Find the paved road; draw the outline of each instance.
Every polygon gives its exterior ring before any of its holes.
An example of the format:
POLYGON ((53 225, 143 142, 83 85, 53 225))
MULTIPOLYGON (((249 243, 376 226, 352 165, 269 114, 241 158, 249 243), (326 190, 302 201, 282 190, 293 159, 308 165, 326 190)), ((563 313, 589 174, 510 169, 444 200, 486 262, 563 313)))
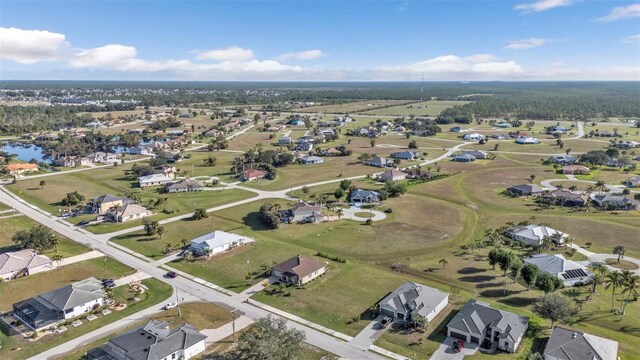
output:
MULTIPOLYGON (((0 186, 0 201, 14 208, 29 217, 74 241, 84 244, 109 256, 116 259, 126 265, 139 270, 152 276, 179 289, 181 294, 189 294, 209 302, 218 303, 231 309, 236 308, 253 320, 270 315, 280 317, 260 308, 244 303, 239 296, 231 297, 195 282, 193 277, 189 278, 182 276, 172 279, 164 277, 166 271, 157 267, 155 263, 147 262, 118 248, 107 245, 102 237, 77 229, 49 214, 43 212, 17 199, 0 186)), ((289 321, 289 325, 304 332, 308 343, 347 359, 382 359, 383 357, 374 353, 361 350, 355 346, 302 324, 289 321)))
MULTIPOLYGON (((620 269, 605 264, 606 259, 617 259, 617 255, 611 254, 600 254, 591 252, 575 244, 571 244, 572 249, 573 247, 576 251, 586 256, 589 263, 598 262, 604 264, 608 268, 613 271, 619 271, 620 269)), ((624 256, 623 259, 638 265, 638 269, 632 270, 636 275, 640 275, 640 259, 635 258, 627 256, 624 256)))

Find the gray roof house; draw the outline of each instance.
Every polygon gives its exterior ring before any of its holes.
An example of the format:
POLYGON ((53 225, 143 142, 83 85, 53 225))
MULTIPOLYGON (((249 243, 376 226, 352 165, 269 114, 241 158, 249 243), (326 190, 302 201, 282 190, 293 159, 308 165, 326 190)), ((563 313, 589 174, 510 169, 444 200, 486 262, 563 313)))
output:
POLYGON ((412 160, 418 158, 418 153, 410 151, 405 151, 401 152, 397 152, 392 154, 391 156, 396 159, 408 160, 412 160))
POLYGON ((579 359, 592 360, 617 360, 618 342, 586 333, 557 326, 554 326, 552 333, 546 345, 543 355, 543 359, 548 360, 575 360, 579 359))
POLYGON ((559 155, 554 155, 549 157, 548 160, 550 163, 554 163, 558 164, 563 165, 573 164, 576 163, 578 159, 575 156, 566 154, 561 154, 559 155))
POLYGON ((388 295, 378 303, 381 313, 394 319, 405 321, 411 321, 411 316, 417 314, 425 318, 430 323, 448 303, 449 294, 436 289, 412 282, 406 281, 398 288, 388 295))
POLYGON ((635 200, 631 195, 624 195, 621 193, 617 193, 609 192, 604 194, 591 194, 591 199, 600 207, 609 210, 636 210, 640 209, 640 201, 635 200))
POLYGON ((563 255, 559 254, 535 254, 530 257, 524 259, 524 263, 534 265, 539 268, 542 272, 549 274, 561 280, 565 286, 572 286, 580 283, 584 284, 592 282, 590 276, 594 274, 583 266, 573 261, 565 259, 563 255))
POLYGON ((521 184, 519 185, 515 185, 508 188, 506 190, 508 193, 519 196, 529 196, 543 193, 543 189, 538 186, 534 184, 521 184))
POLYGON ((36 330, 52 326, 61 321, 79 316, 92 310, 96 307, 104 306, 105 294, 102 284, 100 281, 92 277, 36 296, 13 304, 13 315, 30 328, 36 330))
POLYGON ((393 163, 385 158, 379 157, 375 157, 365 162, 366 165, 378 167, 384 167, 389 166, 393 163))
POLYGON ((371 190, 356 189, 351 192, 350 197, 350 201, 355 204, 368 203, 375 203, 380 202, 381 198, 379 193, 375 191, 371 190))
POLYGON ((104 344, 87 352, 87 359, 92 360, 152 360, 175 359, 187 360, 203 352, 206 347, 205 341, 207 337, 198 331, 191 325, 187 324, 171 330, 166 322, 150 321, 143 327, 126 333, 110 340, 104 344))
POLYGON ((192 240, 189 249, 192 252, 197 255, 205 255, 207 248, 211 250, 210 255, 214 255, 227 250, 250 243, 254 242, 254 239, 227 232, 215 230, 217 231, 209 233, 192 240))
POLYGON ((515 352, 527 329, 528 325, 528 317, 520 316, 513 313, 493 308, 486 303, 471 298, 462 308, 447 325, 447 336, 463 340, 466 342, 481 345, 486 339, 491 343, 498 342, 497 347, 503 351, 511 353, 515 352))
POLYGON ((317 164, 324 163, 324 159, 320 157, 316 156, 303 156, 300 160, 301 163, 304 164, 317 164))
POLYGON ((179 181, 171 183, 165 184, 165 188, 168 193, 201 191, 205 189, 205 185, 201 181, 194 179, 184 179, 179 181))
POLYGON ((460 154, 462 155, 458 155, 454 156, 452 160, 456 162, 472 162, 476 160, 476 157, 472 155, 468 154, 460 154))
POLYGON ((318 205, 310 205, 303 202, 295 204, 289 209, 283 210, 280 211, 281 218, 284 223, 313 223, 325 221, 325 217, 322 213, 322 207, 318 205))
POLYGON ((465 155, 470 155, 476 158, 477 159, 487 159, 488 155, 486 152, 479 150, 463 150, 461 153, 461 154, 465 155))
POLYGON ((564 233, 546 226, 538 225, 527 225, 525 226, 518 226, 508 229, 505 233, 508 237, 516 241, 518 241, 531 246, 538 246, 542 244, 542 241, 545 236, 549 237, 560 236, 559 245, 563 244, 565 239, 568 235, 564 233))

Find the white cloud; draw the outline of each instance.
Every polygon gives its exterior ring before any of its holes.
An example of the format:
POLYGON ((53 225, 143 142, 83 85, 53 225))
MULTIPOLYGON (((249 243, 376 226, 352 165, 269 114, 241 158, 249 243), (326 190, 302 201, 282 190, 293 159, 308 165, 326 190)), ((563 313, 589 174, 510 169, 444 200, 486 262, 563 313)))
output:
POLYGON ((548 10, 559 7, 565 7, 571 5, 577 1, 575 0, 541 0, 531 3, 525 3, 516 5, 515 9, 520 11, 524 13, 539 12, 548 10))
POLYGON ((60 52, 69 45, 65 39, 65 35, 41 30, 25 30, 12 27, 10 28, 0 27, 0 59, 9 60, 25 64, 31 64, 43 61, 48 61, 55 60, 60 56, 60 52))
POLYGON ((640 44, 640 34, 636 34, 638 35, 634 35, 623 38, 623 42, 627 43, 640 44))
POLYGON ((135 58, 137 54, 137 51, 134 47, 117 44, 109 44, 104 46, 98 47, 92 49, 82 50, 73 54, 69 60, 69 64, 74 67, 83 68, 117 67, 130 60, 135 58))
POLYGON ((597 21, 604 22, 610 22, 623 19, 631 18, 640 17, 640 3, 635 3, 637 4, 633 4, 626 6, 622 6, 614 7, 608 15, 602 17, 597 19, 597 21))
POLYGON ((248 49, 241 48, 237 46, 233 46, 225 49, 218 49, 203 51, 196 51, 198 59, 205 60, 233 61, 247 61, 253 59, 254 55, 252 50, 248 49))
POLYGON ((498 58, 490 54, 477 54, 466 57, 465 56, 465 60, 476 63, 477 62, 487 62, 491 61, 498 60, 498 58))
POLYGON ((528 49, 536 47, 543 45, 550 41, 546 39, 534 38, 529 38, 531 39, 526 39, 514 41, 509 42, 505 49, 520 50, 524 49, 528 49))
POLYGON ((321 50, 313 49, 314 50, 309 50, 298 52, 291 52, 280 55, 277 59, 284 60, 296 59, 299 60, 311 60, 319 58, 325 55, 321 50))

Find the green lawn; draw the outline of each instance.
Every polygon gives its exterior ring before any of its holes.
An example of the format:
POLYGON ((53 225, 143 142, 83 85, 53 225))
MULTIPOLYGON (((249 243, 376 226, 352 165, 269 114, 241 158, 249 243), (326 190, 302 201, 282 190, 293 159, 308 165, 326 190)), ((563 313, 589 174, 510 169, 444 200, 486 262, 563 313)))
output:
POLYGON ((113 312, 105 317, 101 317, 91 322, 84 320, 84 324, 76 328, 69 326, 67 331, 61 334, 51 335, 46 336, 34 342, 29 341, 23 338, 19 335, 8 335, 8 330, 4 324, 0 325, 0 346, 0 358, 13 359, 25 359, 57 346, 118 320, 166 300, 172 294, 172 288, 168 285, 156 279, 146 279, 141 282, 149 289, 144 294, 140 295, 141 302, 134 302, 129 300, 133 296, 128 291, 127 286, 121 286, 114 291, 114 300, 117 302, 123 302, 128 304, 127 308, 118 312, 113 312))
MULTIPOLYGON (((10 218, 0 219, 0 252, 13 251, 18 249, 11 240, 16 231, 27 230, 38 225, 36 222, 25 216, 19 216, 10 218)), ((53 249, 43 252, 43 254, 48 256, 61 255, 66 258, 84 253, 90 251, 87 247, 72 241, 62 236, 61 235, 57 253, 53 249)))
POLYGON ((103 278, 108 277, 116 279, 133 273, 133 269, 113 259, 108 258, 105 269, 105 263, 104 258, 96 258, 67 265, 60 268, 16 279, 6 282, 0 284, 0 311, 7 311, 11 309, 13 304, 19 301, 32 297, 41 293, 53 290, 90 277, 103 278))

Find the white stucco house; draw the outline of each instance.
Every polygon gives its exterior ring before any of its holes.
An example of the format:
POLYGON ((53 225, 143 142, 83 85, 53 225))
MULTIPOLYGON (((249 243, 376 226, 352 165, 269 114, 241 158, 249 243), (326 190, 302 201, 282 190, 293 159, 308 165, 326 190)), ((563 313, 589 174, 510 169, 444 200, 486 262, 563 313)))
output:
POLYGON ((562 245, 564 243, 564 239, 568 237, 567 234, 543 225, 528 225, 524 226, 518 226, 508 229, 505 233, 505 235, 512 239, 523 243, 530 246, 541 246, 544 237, 554 237, 559 238, 558 245, 562 245))
POLYGON ((44 255, 39 255, 30 249, 18 250, 20 251, 1 253, 0 256, 0 278, 3 281, 8 281, 20 276, 30 275, 50 270, 53 268, 51 259, 44 255))
POLYGON ((216 231, 209 233, 192 240, 189 249, 192 252, 197 255, 205 255, 207 250, 209 248, 212 252, 208 255, 214 255, 233 248, 255 242, 255 240, 251 238, 231 233, 216 230, 216 231))

